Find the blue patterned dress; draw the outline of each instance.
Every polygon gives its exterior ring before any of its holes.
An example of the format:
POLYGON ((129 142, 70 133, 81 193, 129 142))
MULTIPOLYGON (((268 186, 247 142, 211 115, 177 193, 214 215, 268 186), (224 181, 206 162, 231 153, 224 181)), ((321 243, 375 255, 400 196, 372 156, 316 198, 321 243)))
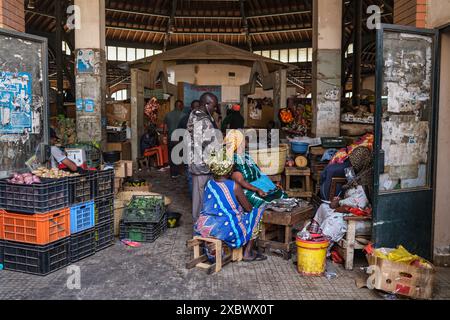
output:
POLYGON ((205 188, 203 208, 195 226, 195 232, 202 237, 212 237, 223 241, 232 249, 240 248, 250 241, 262 218, 265 207, 255 208, 249 213, 244 212, 244 209, 240 206, 234 193, 235 182, 231 180, 227 180, 223 182, 217 182, 210 179, 205 188))

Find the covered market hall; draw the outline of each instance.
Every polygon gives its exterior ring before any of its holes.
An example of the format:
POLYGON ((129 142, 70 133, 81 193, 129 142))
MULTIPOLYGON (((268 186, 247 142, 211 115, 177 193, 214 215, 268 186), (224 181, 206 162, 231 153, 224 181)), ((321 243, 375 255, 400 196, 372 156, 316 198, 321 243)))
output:
POLYGON ((450 168, 447 161, 450 157, 450 0, 0 0, 0 300, 450 300, 450 168))

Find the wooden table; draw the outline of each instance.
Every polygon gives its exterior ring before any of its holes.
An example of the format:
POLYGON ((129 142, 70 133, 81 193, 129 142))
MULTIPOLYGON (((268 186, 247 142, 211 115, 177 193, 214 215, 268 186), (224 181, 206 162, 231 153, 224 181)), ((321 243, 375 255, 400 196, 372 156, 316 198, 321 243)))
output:
POLYGON ((293 227, 297 226, 314 216, 314 208, 310 204, 306 207, 299 207, 290 212, 276 212, 271 210, 267 210, 264 212, 261 235, 258 241, 258 245, 260 248, 281 250, 283 256, 286 260, 290 259, 292 249, 294 248, 295 242, 292 232, 293 227))

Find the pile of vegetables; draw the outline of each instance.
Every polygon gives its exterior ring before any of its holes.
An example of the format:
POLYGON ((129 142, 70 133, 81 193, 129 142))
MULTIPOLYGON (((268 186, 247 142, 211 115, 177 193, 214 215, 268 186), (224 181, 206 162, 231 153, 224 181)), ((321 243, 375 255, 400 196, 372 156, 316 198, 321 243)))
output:
POLYGON ((61 170, 60 170, 56 168, 49 169, 44 167, 42 167, 35 170, 32 173, 36 176, 42 178, 58 179, 66 177, 76 176, 80 175, 77 173, 72 173, 61 170))
POLYGON ((37 183, 41 183, 41 181, 39 177, 31 173, 17 174, 18 173, 14 174, 12 178, 8 180, 9 183, 18 184, 25 184, 29 185, 37 183))
POLYGON ((163 212, 164 204, 164 199, 161 197, 136 197, 131 200, 128 206, 125 214, 125 218, 129 220, 134 220, 147 221, 156 219, 160 218, 163 212))
POLYGON ((279 117, 280 115, 280 120, 285 124, 289 124, 293 122, 294 121, 294 117, 292 113, 289 109, 285 108, 285 109, 280 110, 279 117))

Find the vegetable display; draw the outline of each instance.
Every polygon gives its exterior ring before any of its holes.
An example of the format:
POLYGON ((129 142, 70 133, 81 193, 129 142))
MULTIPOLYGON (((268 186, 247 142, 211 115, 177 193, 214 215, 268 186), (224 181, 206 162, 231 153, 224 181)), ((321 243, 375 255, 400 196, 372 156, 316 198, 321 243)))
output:
POLYGON ((9 183, 18 184, 25 184, 30 185, 36 183, 41 183, 41 181, 39 177, 31 173, 17 174, 17 173, 12 176, 14 177, 8 180, 9 183))
POLYGON ((163 198, 159 197, 136 197, 131 200, 124 215, 125 220, 134 220, 143 221, 158 220, 161 216, 164 210, 164 202, 163 198))
POLYGON ((35 170, 32 173, 36 176, 42 178, 58 179, 66 177, 77 176, 80 174, 78 173, 72 173, 55 168, 49 169, 42 167, 35 170))
POLYGON ((284 124, 288 124, 293 122, 294 121, 294 117, 292 113, 289 109, 284 109, 280 110, 280 119, 284 124))

